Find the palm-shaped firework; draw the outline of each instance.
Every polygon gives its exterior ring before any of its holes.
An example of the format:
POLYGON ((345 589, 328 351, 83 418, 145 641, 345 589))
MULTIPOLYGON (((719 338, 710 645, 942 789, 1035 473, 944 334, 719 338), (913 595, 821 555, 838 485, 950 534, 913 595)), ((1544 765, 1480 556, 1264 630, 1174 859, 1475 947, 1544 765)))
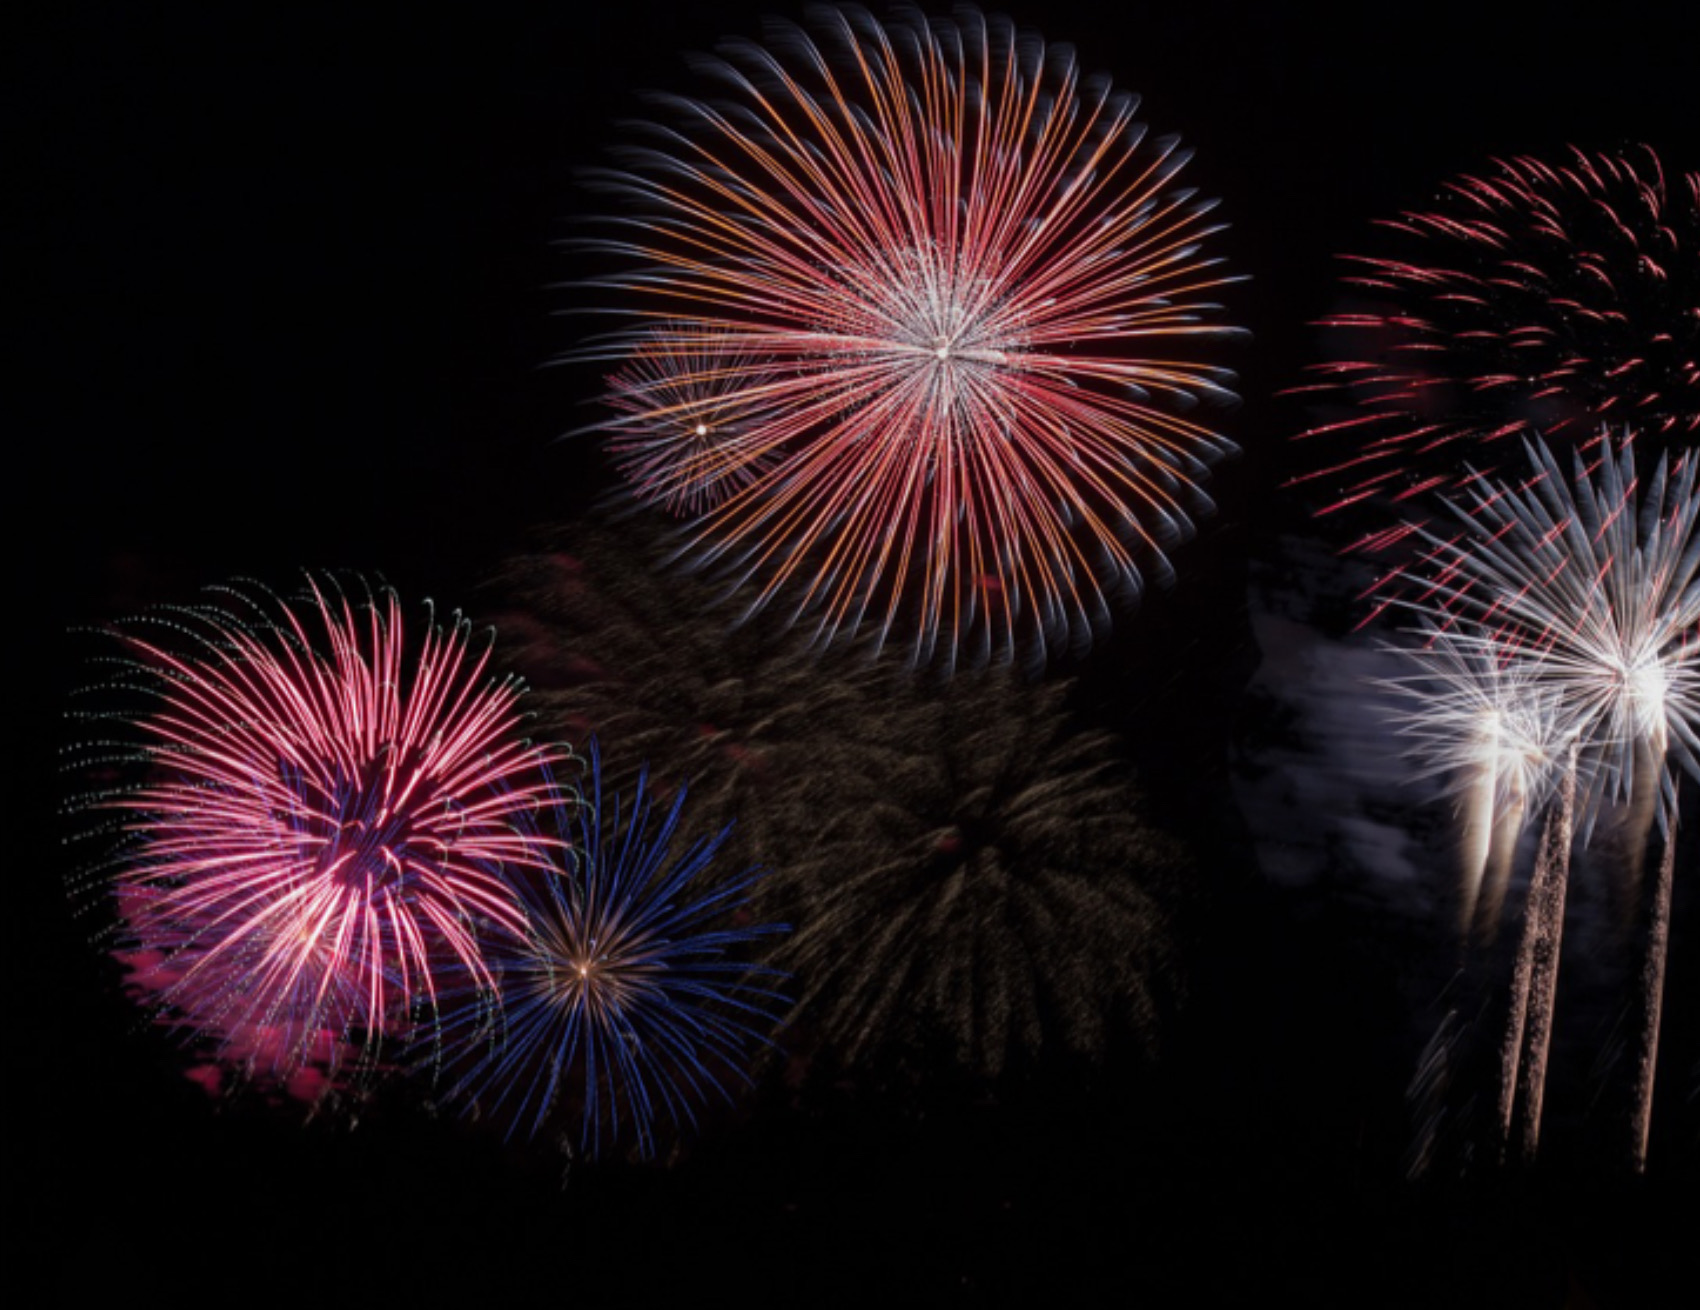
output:
POLYGON ((1556 690, 1540 685, 1529 666, 1513 659, 1511 649, 1492 641, 1480 645, 1459 632, 1456 622, 1442 628, 1431 615, 1419 616, 1416 644, 1395 648, 1411 671, 1382 685, 1401 701, 1394 722, 1408 743, 1416 779, 1442 777, 1457 800, 1461 832, 1460 930, 1487 936, 1496 926, 1510 876, 1518 839, 1529 815, 1541 813, 1568 754, 1572 729, 1556 690))
MULTIPOLYGON (((603 279, 642 325, 590 349, 592 357, 628 361, 656 351, 687 371, 671 385, 706 392, 761 421, 714 451, 715 482, 730 492, 694 520, 693 555, 742 587, 752 610, 782 599, 824 642, 860 630, 907 641, 915 658, 945 662, 1082 639, 1107 617, 1110 597, 1138 587, 1141 566, 1168 570, 1163 553, 1210 503, 1198 487, 1205 466, 1231 445, 1184 415, 1202 397, 1228 400, 1229 373, 1192 355, 1225 333, 1207 296, 1226 279, 1198 249, 1214 232, 1206 204, 1172 183, 1188 157, 1171 137, 1148 145, 1132 97, 1082 77, 1071 54, 966 9, 952 22, 903 12, 884 25, 859 9, 821 10, 814 35, 780 26, 768 45, 734 41, 701 66, 726 89, 725 101, 665 100, 675 121, 604 180, 633 207, 620 234, 594 244, 622 268, 603 279), (709 338, 748 361, 733 388, 720 361, 689 362, 709 338)), ((656 451, 630 468, 639 496, 670 503, 700 482, 656 451)), ((609 444, 626 452, 651 421, 617 384, 609 444)), ((674 445, 681 466, 700 462, 699 442, 674 445)))
POLYGON ((1454 506, 1466 531, 1457 539, 1431 538, 1436 574, 1423 578, 1434 622, 1455 628, 1454 642, 1485 653, 1505 646, 1538 687, 1555 694, 1584 755, 1584 822, 1591 823, 1603 801, 1630 798, 1638 772, 1660 797, 1660 825, 1674 823, 1676 769, 1700 773, 1700 548, 1697 542, 1696 458, 1660 459, 1644 490, 1637 481, 1632 440, 1602 448, 1592 474, 1578 454, 1572 478, 1544 444, 1530 445, 1533 475, 1522 488, 1488 483, 1454 506))
MULTIPOLYGON (((1571 477, 1543 444, 1530 445, 1533 474, 1522 487, 1484 482, 1453 507, 1463 530, 1450 540, 1429 533, 1430 567, 1418 577, 1428 624, 1461 659, 1505 669, 1528 712, 1551 718, 1540 730, 1543 740, 1567 742, 1557 805, 1544 834, 1518 968, 1520 992, 1525 970, 1533 970, 1532 1100, 1526 1110, 1526 1147, 1535 1141, 1572 824, 1586 841, 1604 804, 1625 801, 1643 842, 1655 820, 1665 836, 1644 979, 1647 1013, 1636 1080, 1637 1165, 1645 1160, 1675 848, 1679 774, 1700 775, 1700 505, 1696 482, 1697 457, 1661 458, 1644 488, 1638 482, 1632 441, 1604 442, 1592 471, 1577 456, 1571 477)), ((1434 732, 1445 731, 1453 706, 1437 698, 1434 732)))
POLYGON ((740 1076, 751 1049, 766 1041, 786 1003, 775 987, 783 975, 746 959, 754 944, 783 925, 747 923, 746 896, 761 870, 707 881, 728 829, 678 851, 678 829, 687 793, 680 787, 669 807, 660 812, 641 775, 625 809, 618 794, 604 791, 599 750, 593 740, 586 793, 556 810, 571 849, 560 868, 522 877, 516 887, 526 910, 527 932, 493 952, 504 1007, 500 1025, 492 1034, 478 1005, 458 1014, 446 1061, 458 1070, 455 1093, 486 1114, 507 1118, 510 1132, 532 1137, 553 1120, 576 1152, 594 1158, 625 1138, 646 1158, 655 1153, 655 1122, 695 1123, 695 1106, 740 1076))
POLYGON ((83 765, 113 760, 140 773, 131 785, 82 797, 78 808, 113 817, 121 839, 105 869, 118 903, 122 954, 163 1022, 187 1030, 249 1076, 287 1081, 311 1064, 330 1074, 354 1051, 369 1060, 381 1044, 434 1030, 444 987, 489 1001, 494 984, 484 953, 490 939, 522 931, 524 918, 507 880, 518 867, 550 864, 551 839, 537 832, 531 817, 551 794, 546 768, 553 754, 520 736, 519 683, 483 680, 488 651, 471 651, 468 624, 428 629, 417 651, 408 646, 394 593, 349 592, 312 578, 300 603, 229 587, 204 606, 156 612, 118 631, 123 653, 100 695, 141 694, 140 707, 95 714, 102 735, 85 743, 83 765))

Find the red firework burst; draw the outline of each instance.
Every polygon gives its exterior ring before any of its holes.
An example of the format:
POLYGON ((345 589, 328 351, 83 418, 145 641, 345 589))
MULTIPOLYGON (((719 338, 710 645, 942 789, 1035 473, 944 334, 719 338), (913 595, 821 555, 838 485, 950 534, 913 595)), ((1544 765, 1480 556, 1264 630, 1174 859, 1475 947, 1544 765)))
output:
MULTIPOLYGON (((1294 480, 1326 489, 1325 515, 1365 502, 1402 504, 1433 489, 1461 495, 1472 480, 1518 468, 1525 439, 1590 450, 1606 423, 1632 422, 1654 444, 1692 443, 1700 433, 1700 172, 1668 180, 1656 153, 1645 147, 1633 155, 1573 152, 1569 161, 1551 164, 1529 157, 1495 161, 1492 172, 1449 182, 1434 207, 1381 224, 1393 235, 1394 253, 1381 257, 1351 256, 1348 283, 1367 294, 1369 303, 1323 321, 1337 336, 1336 360, 1313 367, 1319 381, 1297 389, 1333 412, 1300 436, 1323 450, 1323 466, 1294 480)), ((1377 551, 1409 536, 1415 524, 1374 525, 1355 545, 1377 551)))
POLYGON ((469 654, 467 623, 429 628, 416 655, 407 655, 397 599, 389 591, 354 603, 344 592, 315 583, 297 607, 232 590, 226 604, 156 614, 120 634, 128 656, 120 686, 145 691, 150 708, 118 716, 137 733, 134 755, 147 774, 135 787, 90 801, 119 815, 123 836, 112 877, 132 983, 172 1025, 187 1029, 248 1074, 288 1081, 309 1065, 333 1073, 351 1050, 370 1056, 378 1045, 433 1023, 441 984, 493 992, 483 953, 485 933, 522 933, 524 916, 503 874, 550 864, 550 840, 539 836, 529 818, 550 795, 549 751, 519 739, 518 684, 483 680, 488 653, 469 654))
MULTIPOLYGON (((596 243, 625 267, 600 283, 633 296, 643 325, 591 349, 595 358, 624 359, 654 349, 691 371, 678 385, 701 386, 760 420, 716 456, 727 494, 692 522, 693 554, 749 588, 751 609, 785 596, 823 642, 866 626, 880 644, 901 630, 917 660, 1009 651, 1027 638, 1080 637, 1107 616, 1109 595, 1138 587, 1142 561, 1168 571, 1163 552, 1209 504, 1198 485, 1206 465, 1232 445, 1183 415, 1201 396, 1230 400, 1231 373, 1190 357, 1194 347, 1226 334, 1205 294, 1228 280, 1198 250, 1213 232, 1206 203, 1172 183, 1188 156, 1172 138, 1146 145, 1133 97, 1081 76, 1071 53, 966 10, 952 23, 906 13, 883 26, 860 10, 824 12, 815 37, 786 26, 768 46, 731 42, 704 68, 728 89, 727 102, 667 101, 686 124, 609 179, 636 207, 625 237, 596 243), (718 363, 688 363, 705 337, 747 359, 735 386, 718 363)), ((635 473, 638 495, 663 502, 694 482, 660 455, 635 473)), ((635 422, 628 415, 605 425, 619 444, 635 422)), ((681 468, 696 456, 685 440, 672 457, 681 468)))

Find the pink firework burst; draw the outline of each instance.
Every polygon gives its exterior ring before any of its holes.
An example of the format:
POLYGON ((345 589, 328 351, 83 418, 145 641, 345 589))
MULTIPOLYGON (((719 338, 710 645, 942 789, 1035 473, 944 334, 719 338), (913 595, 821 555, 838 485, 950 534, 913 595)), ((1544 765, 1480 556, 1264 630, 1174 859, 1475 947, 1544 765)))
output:
MULTIPOLYGON (((667 100, 681 124, 608 179, 635 206, 621 236, 596 243, 624 268, 599 284, 625 294, 642 325, 591 348, 593 357, 623 360, 657 349, 682 362, 705 337, 748 359, 734 387, 716 362, 681 381, 758 415, 729 458, 744 479, 691 522, 692 556, 732 579, 756 609, 780 599, 825 642, 858 630, 908 641, 916 661, 1009 653, 1019 645, 1083 639, 1108 617, 1110 597, 1139 587, 1141 566, 1169 571, 1164 553, 1210 505, 1200 487, 1206 465, 1233 447, 1186 415, 1201 397, 1231 401, 1231 374, 1194 356, 1226 334, 1209 294, 1229 279, 1200 251, 1214 232, 1207 203, 1173 183, 1188 156, 1171 137, 1147 144, 1133 97, 1081 76, 1072 54, 968 9, 951 22, 904 13, 884 24, 852 9, 823 11, 812 35, 784 26, 767 45, 732 41, 702 67, 726 89, 724 101, 667 100)), ((664 501, 693 480, 661 463, 635 471, 638 495, 664 501)))
POLYGON ((127 753, 146 773, 135 787, 89 798, 90 805, 117 814, 123 840, 111 865, 132 989, 158 1008, 161 1020, 194 1033, 225 1065, 287 1083, 307 1069, 333 1074, 353 1051, 370 1058, 383 1041, 430 1032, 442 983, 491 995, 495 987, 483 955, 486 934, 521 934, 525 919, 506 878, 524 867, 550 867, 551 844, 530 820, 551 795, 550 751, 520 739, 519 684, 485 679, 488 654, 469 651, 469 624, 428 628, 416 652, 408 652, 396 596, 388 591, 354 600, 339 589, 313 580, 301 604, 227 589, 223 603, 154 614, 118 634, 126 652, 119 687, 143 692, 147 708, 114 716, 131 730, 127 753))
MULTIPOLYGON (((1361 305, 1324 321, 1335 337, 1334 361, 1313 367, 1317 382, 1295 389, 1318 403, 1328 417, 1300 435, 1318 451, 1317 467, 1295 481, 1320 486, 1326 515, 1370 502, 1384 519, 1387 503, 1402 504, 1431 491, 1462 495, 1474 479, 1517 472, 1526 439, 1590 451, 1605 423, 1633 423, 1649 448, 1691 446, 1700 436, 1700 172, 1667 177, 1656 153, 1645 147, 1631 153, 1584 153, 1551 164, 1529 157, 1496 160, 1490 172, 1449 181, 1434 206, 1387 222, 1389 254, 1349 257, 1348 283, 1363 294, 1361 305)), ((1382 521, 1358 537, 1356 547, 1376 551, 1409 537, 1415 525, 1382 521)))

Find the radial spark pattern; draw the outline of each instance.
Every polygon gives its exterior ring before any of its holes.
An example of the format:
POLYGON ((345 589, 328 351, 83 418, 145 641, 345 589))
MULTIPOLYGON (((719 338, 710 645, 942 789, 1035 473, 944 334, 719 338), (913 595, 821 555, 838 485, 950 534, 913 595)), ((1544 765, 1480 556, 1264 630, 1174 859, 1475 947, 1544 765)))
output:
POLYGON ((1699 455, 1660 460, 1645 486, 1637 482, 1633 442, 1605 443, 1593 473, 1577 458, 1572 478, 1544 445, 1530 445, 1535 474, 1523 487, 1481 482, 1453 507, 1465 531, 1448 541, 1431 535, 1433 575, 1420 579, 1435 623, 1452 631, 1451 640, 1487 659, 1504 646, 1532 684, 1551 696, 1580 750, 1582 831, 1603 800, 1631 794, 1637 767, 1660 770, 1667 818, 1675 805, 1673 766, 1700 774, 1700 500, 1695 481, 1699 455))
POLYGON ((529 931, 496 956, 504 1004, 504 1025, 492 1043, 477 1010, 463 1016, 467 1063, 456 1090, 485 1113, 508 1119, 510 1132, 532 1137, 551 1121, 564 1129, 575 1151, 593 1157, 626 1139, 644 1156, 654 1155, 656 1119, 694 1124, 696 1106, 739 1078, 751 1050, 766 1041, 786 1003, 776 988, 783 975, 748 961, 754 943, 784 926, 747 922, 746 893, 761 871, 711 881, 710 872, 727 831, 675 851, 686 794, 682 787, 664 812, 657 810, 645 777, 640 777, 627 810, 602 784, 600 757, 593 742, 588 792, 568 816, 571 851, 561 870, 522 880, 529 931))
MULTIPOLYGON (((763 417, 718 457, 724 478, 747 481, 695 521, 693 556, 737 581, 753 609, 779 600, 823 642, 859 629, 908 642, 915 659, 946 661, 1083 638, 1107 616, 1109 597, 1138 587, 1141 564, 1166 572, 1164 552, 1209 504, 1199 487, 1205 466, 1231 446, 1184 415, 1201 396, 1227 400, 1231 375, 1196 357, 1224 333, 1208 295, 1226 279, 1200 251, 1212 233, 1206 204, 1173 183, 1187 156, 1171 138, 1147 145, 1133 97, 1081 76, 1071 53, 966 10, 952 23, 903 14, 886 25, 852 9, 822 12, 812 36, 786 26, 766 46, 735 41, 703 66, 727 91, 723 102, 666 101, 676 122, 606 180, 635 207, 622 236, 597 243, 623 269, 603 281, 644 324, 591 350, 597 358, 626 359, 659 349, 676 365, 709 336, 750 360, 734 395, 714 362, 677 385, 709 388, 763 417)), ((638 494, 666 502, 694 480, 653 460, 636 471, 638 494)), ((650 419, 626 413, 606 425, 617 447, 650 419)), ((682 441, 676 457, 688 465, 696 447, 682 441)))
POLYGON ((687 326, 663 330, 636 350, 629 361, 609 378, 608 403, 622 414, 608 439, 608 450, 627 481, 643 489, 644 496, 678 516, 693 516, 712 509, 733 493, 755 481, 767 462, 752 436, 771 417, 765 404, 744 394, 747 375, 764 367, 761 360, 737 352, 712 336, 703 336, 687 326))
POLYGON ((549 839, 537 836, 530 818, 548 796, 547 752, 519 738, 518 685, 484 680, 485 654, 468 651, 468 624, 428 629, 416 652, 409 651, 394 593, 358 597, 314 580, 299 604, 227 589, 216 604, 157 613, 120 630, 125 655, 106 693, 140 692, 145 709, 101 717, 120 740, 89 744, 90 760, 115 757, 144 773, 134 788, 87 797, 89 807, 116 816, 123 835, 111 867, 132 979, 168 1022, 193 1032, 226 1062, 261 1077, 291 1078, 305 1064, 334 1065, 434 1023, 440 987, 451 980, 488 996, 494 981, 483 957, 487 938, 522 931, 524 916, 503 875, 550 859, 549 839))
MULTIPOLYGON (((1555 164, 1528 157, 1495 161, 1492 171, 1450 181, 1433 207, 1386 222, 1388 255, 1348 257, 1348 282, 1363 298, 1362 305, 1324 321, 1333 332, 1335 361, 1315 367, 1320 381, 1299 389, 1332 413, 1302 437, 1316 453, 1303 482, 1318 485, 1328 514, 1361 502, 1405 502, 1435 488, 1459 495, 1473 477, 1516 473, 1522 440, 1538 434, 1556 446, 1591 450, 1602 422, 1632 422, 1657 448, 1692 448, 1700 437, 1700 172, 1667 177, 1656 154, 1645 148, 1626 154, 1573 154, 1555 164)), ((1375 523, 1358 544, 1375 550, 1411 533, 1408 512, 1394 528, 1375 523)))
POLYGON ((892 1062, 945 1062, 982 1076, 995 1077, 1009 1064, 1062 1055, 1097 1057, 1118 1046, 1155 1052, 1165 1018, 1184 990, 1171 930, 1187 863, 1184 849, 1148 821, 1140 794, 1117 769, 1106 734, 1073 731, 1063 710, 1064 687, 1022 687, 1008 674, 981 673, 954 680, 945 695, 904 697, 891 721, 870 722, 854 756, 881 760, 877 772, 832 771, 829 789, 799 780, 775 825, 793 856, 773 879, 773 893, 797 928, 779 956, 798 979, 797 1024, 825 1066, 875 1076, 892 1062))
POLYGON ((1514 661, 1511 650, 1461 637, 1455 626, 1443 630, 1427 617, 1419 624, 1417 645, 1398 648, 1413 672, 1381 684, 1400 699, 1394 721, 1399 734, 1408 740, 1415 778, 1444 777, 1450 789, 1470 804, 1485 786, 1490 812, 1501 815, 1511 809, 1538 808, 1554 784, 1554 770, 1564 757, 1570 729, 1556 689, 1541 685, 1529 668, 1514 661))

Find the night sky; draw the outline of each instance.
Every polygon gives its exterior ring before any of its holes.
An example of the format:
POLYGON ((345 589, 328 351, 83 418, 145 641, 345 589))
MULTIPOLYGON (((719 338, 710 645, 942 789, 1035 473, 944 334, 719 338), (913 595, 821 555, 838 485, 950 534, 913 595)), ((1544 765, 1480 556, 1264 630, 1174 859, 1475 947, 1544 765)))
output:
POLYGON ((67 892, 63 706, 100 646, 83 631, 240 575, 289 589, 302 567, 355 569, 479 618, 488 577, 541 526, 590 516, 615 482, 591 438, 560 439, 596 416, 597 367, 549 364, 585 331, 560 284, 584 273, 563 243, 601 202, 581 184, 652 90, 703 91, 683 57, 792 11, 771 0, 694 6, 634 0, 597 6, 483 4, 450 18, 386 6, 228 6, 168 17, 122 5, 44 5, 9 51, 13 265, 13 623, 23 658, 8 885, 7 1280, 30 1306, 126 1295, 279 1304, 436 1303, 514 1294, 561 1305, 650 1304, 685 1294, 796 1306, 864 1298, 1081 1303, 1616 1307, 1686 1303, 1694 1267, 1671 1239, 1694 1232, 1700 1031, 1693 832, 1682 851, 1651 1175, 1627 1180, 1610 1160, 1580 1049, 1555 1071, 1549 1158, 1533 1170, 1408 1180, 1414 1116, 1405 1092, 1437 1020, 1453 951, 1435 889, 1448 878, 1443 806, 1419 795, 1377 835, 1336 832, 1314 704, 1351 675, 1349 585, 1288 482, 1304 410, 1279 394, 1321 356, 1315 321, 1336 304, 1340 253, 1368 248, 1374 220, 1429 201, 1442 181, 1500 155, 1653 146, 1671 174, 1699 167, 1700 21, 1686 4, 1353 6, 1045 4, 1007 11, 1143 98, 1142 120, 1197 150, 1185 174, 1231 226, 1214 250, 1248 280, 1222 296, 1251 339, 1219 347, 1244 402, 1215 421, 1242 453, 1214 470, 1218 512, 1176 556, 1176 585, 1151 590, 1090 653, 1058 668, 1079 721, 1109 730, 1198 871, 1185 918, 1191 997, 1157 1065, 1042 1066, 991 1086, 940 1069, 904 1090, 845 1087, 801 1097, 769 1077, 670 1166, 561 1167, 547 1152, 510 1150, 403 1095, 379 1098, 352 1124, 246 1098, 217 1102, 181 1076, 183 1055, 140 1019, 67 892), (1271 803, 1270 777, 1303 775, 1304 812, 1271 803))

